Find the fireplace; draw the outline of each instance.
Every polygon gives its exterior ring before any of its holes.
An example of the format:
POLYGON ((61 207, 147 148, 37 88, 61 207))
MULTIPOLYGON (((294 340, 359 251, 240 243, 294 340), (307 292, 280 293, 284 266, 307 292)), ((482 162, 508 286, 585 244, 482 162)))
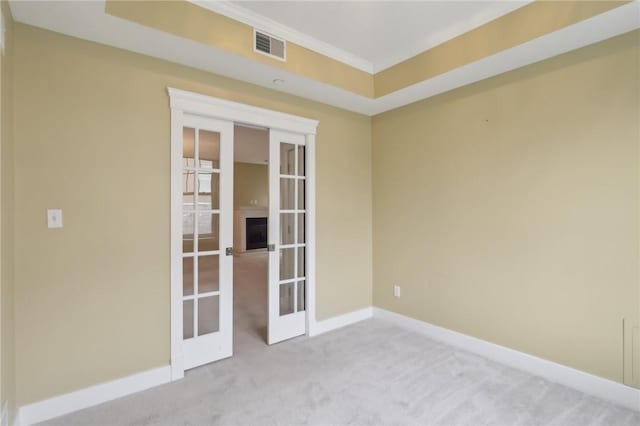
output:
POLYGON ((246 218, 246 250, 267 248, 267 217, 253 217, 251 218, 246 218))

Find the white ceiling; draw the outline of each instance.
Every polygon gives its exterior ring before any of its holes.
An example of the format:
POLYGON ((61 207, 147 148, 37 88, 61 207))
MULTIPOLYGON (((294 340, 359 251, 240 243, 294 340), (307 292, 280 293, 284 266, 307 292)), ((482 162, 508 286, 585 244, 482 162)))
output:
MULTIPOLYGON (((252 16, 254 21, 261 19, 274 32, 283 32, 277 24, 288 27, 284 36, 289 35, 292 30, 311 38, 306 44, 304 40, 297 41, 312 48, 317 40, 356 57, 369 64, 369 72, 377 72, 413 56, 527 4, 530 0, 508 1, 444 1, 242 1, 231 1, 227 8, 234 7, 236 12, 249 16, 251 12, 258 14, 252 16)), ((222 1, 212 7, 220 8, 222 1)), ((209 2, 198 2, 204 5, 209 2)))
POLYGON ((37 1, 9 0, 12 14, 16 21, 68 35, 166 60, 309 99, 368 115, 374 115, 542 60, 636 29, 640 27, 640 2, 635 1, 472 63, 375 99, 364 97, 334 86, 274 67, 200 43, 163 32, 106 14, 104 1, 37 1), (284 84, 274 86, 273 79, 284 79, 284 84))

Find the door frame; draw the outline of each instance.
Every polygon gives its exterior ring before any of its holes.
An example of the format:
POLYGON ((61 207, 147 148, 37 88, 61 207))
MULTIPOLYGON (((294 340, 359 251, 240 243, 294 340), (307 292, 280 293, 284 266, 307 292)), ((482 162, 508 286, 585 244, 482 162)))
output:
POLYGON ((306 285, 306 335, 310 334, 316 323, 316 290, 315 286, 316 266, 316 215, 315 182, 316 161, 315 156, 315 140, 318 121, 302 117, 169 87, 168 87, 171 121, 171 277, 170 295, 171 305, 170 313, 171 347, 171 380, 177 380, 184 377, 184 362, 182 348, 183 337, 182 300, 182 190, 181 182, 182 176, 182 133, 184 114, 193 114, 205 117, 231 121, 237 123, 302 134, 306 137, 306 192, 307 206, 306 223, 307 241, 306 270, 308 275, 306 285))

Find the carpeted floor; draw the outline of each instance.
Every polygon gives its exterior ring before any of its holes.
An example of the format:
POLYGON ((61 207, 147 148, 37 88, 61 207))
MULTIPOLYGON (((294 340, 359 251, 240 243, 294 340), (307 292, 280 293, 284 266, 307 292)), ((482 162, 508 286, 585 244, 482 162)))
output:
POLYGON ((264 344, 266 321, 266 254, 240 256, 236 261, 234 357, 189 371, 185 379, 50 421, 49 425, 344 425, 606 425, 640 426, 640 414, 621 408, 570 389, 456 349, 377 319, 372 319, 314 338, 301 337, 270 347, 264 344))

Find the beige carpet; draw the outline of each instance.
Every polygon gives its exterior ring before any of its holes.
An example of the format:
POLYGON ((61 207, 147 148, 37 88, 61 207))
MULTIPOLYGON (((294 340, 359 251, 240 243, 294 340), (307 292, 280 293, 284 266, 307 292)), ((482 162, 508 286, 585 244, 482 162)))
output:
POLYGON ((266 255, 240 256, 236 261, 234 357, 192 370, 182 380, 50 421, 50 425, 419 425, 574 425, 640 426, 640 414, 624 409, 564 387, 461 351, 377 319, 368 320, 315 338, 302 337, 270 347, 264 344, 266 321, 266 255))
POLYGON ((268 252, 263 252, 243 254, 234 258, 234 353, 238 354, 251 351, 266 350, 267 322, 267 296, 268 252))

